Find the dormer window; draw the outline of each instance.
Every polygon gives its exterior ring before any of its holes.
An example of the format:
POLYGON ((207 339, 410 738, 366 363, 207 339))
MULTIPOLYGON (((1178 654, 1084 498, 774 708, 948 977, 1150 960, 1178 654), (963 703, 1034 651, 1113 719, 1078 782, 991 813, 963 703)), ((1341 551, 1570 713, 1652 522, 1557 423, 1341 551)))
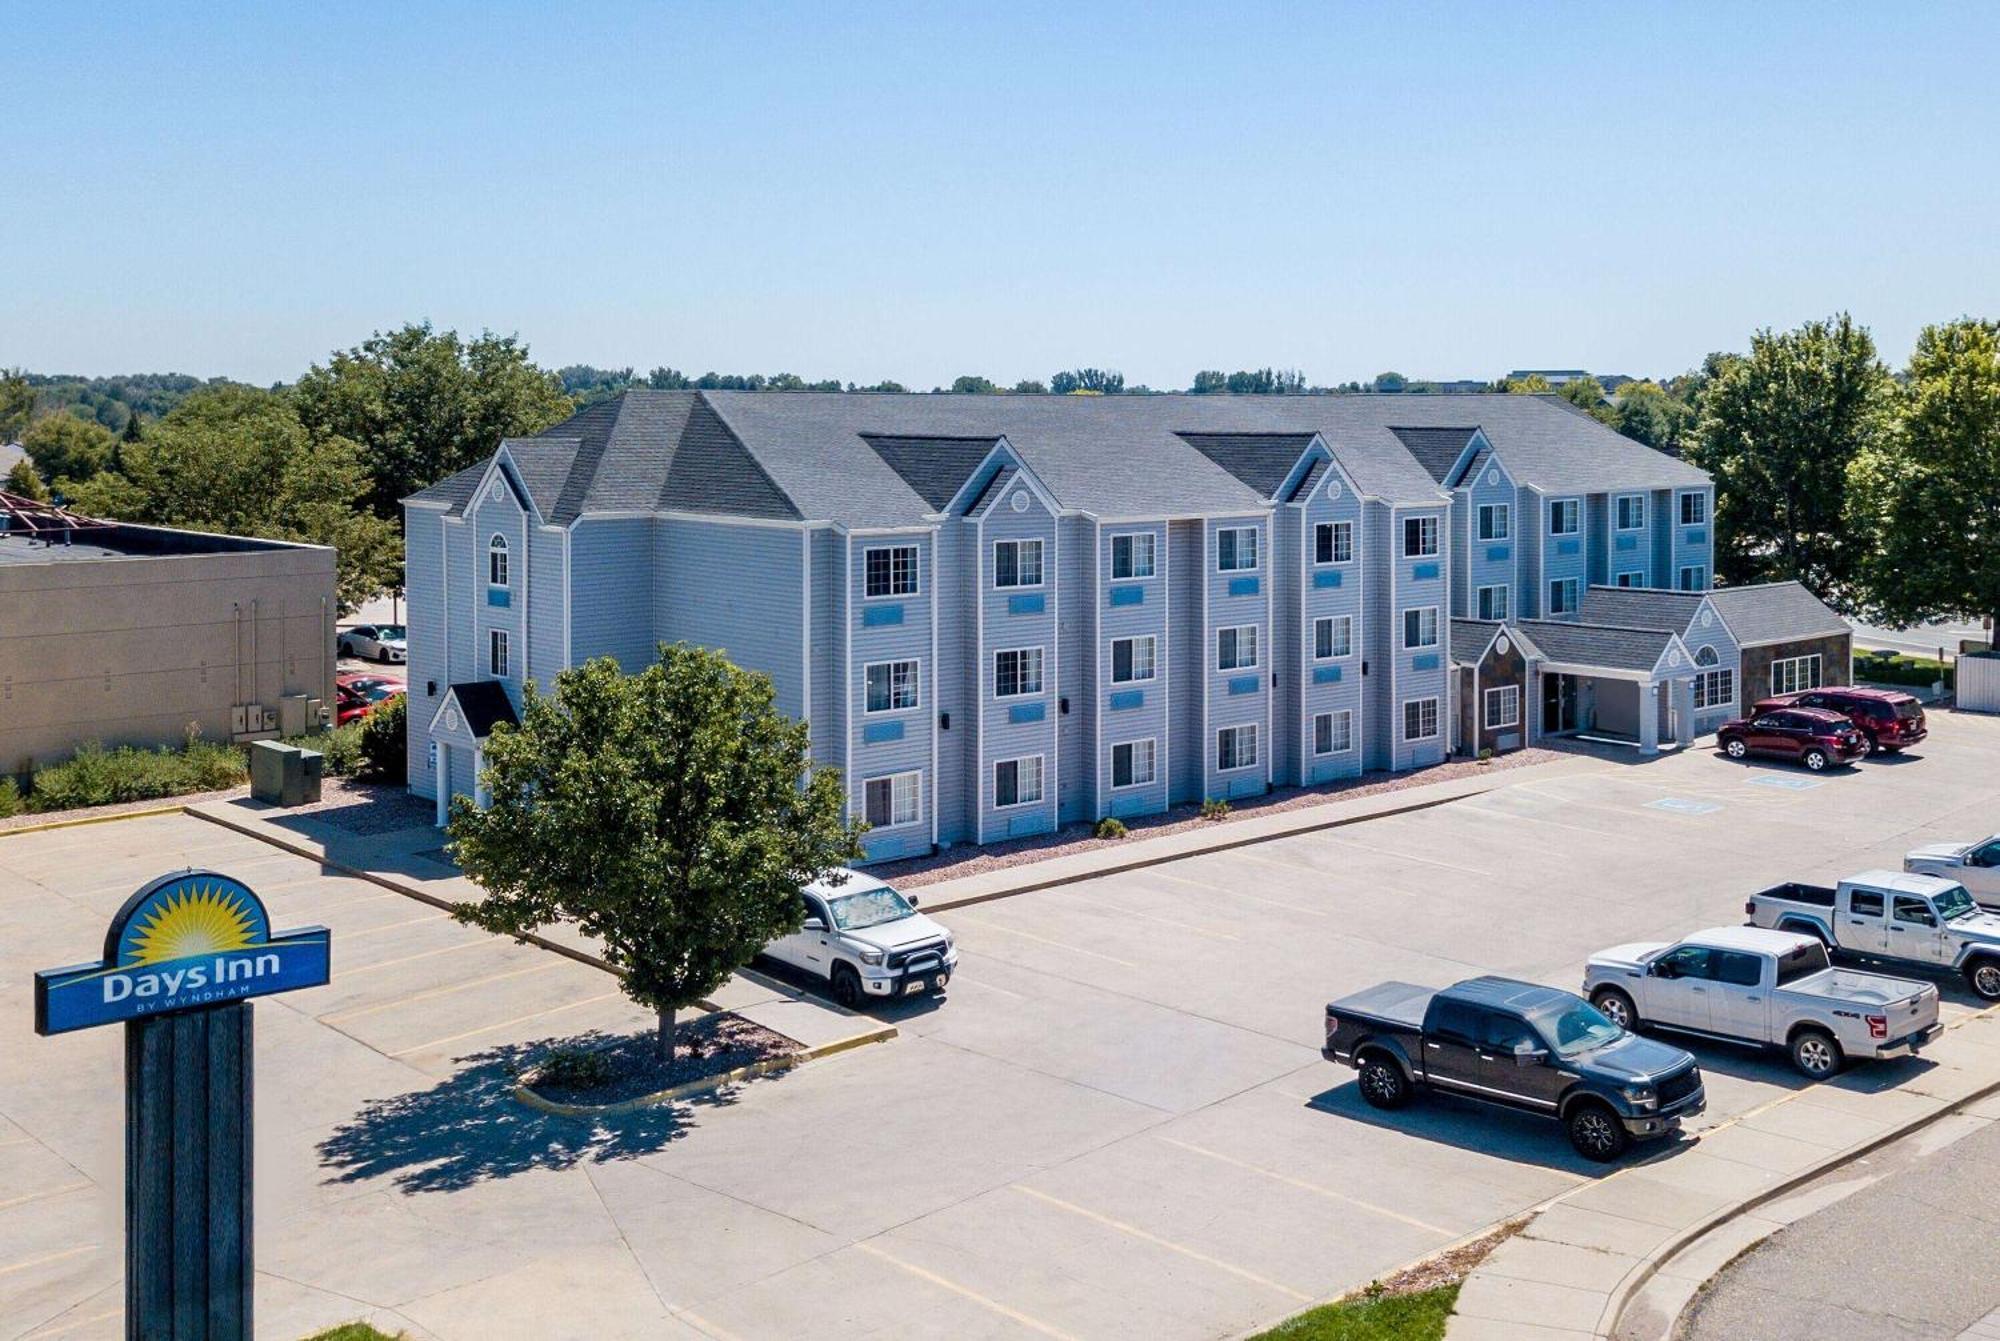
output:
POLYGON ((489 542, 488 552, 489 568, 489 585, 493 587, 504 588, 509 586, 509 560, 508 545, 504 536, 495 534, 489 542))

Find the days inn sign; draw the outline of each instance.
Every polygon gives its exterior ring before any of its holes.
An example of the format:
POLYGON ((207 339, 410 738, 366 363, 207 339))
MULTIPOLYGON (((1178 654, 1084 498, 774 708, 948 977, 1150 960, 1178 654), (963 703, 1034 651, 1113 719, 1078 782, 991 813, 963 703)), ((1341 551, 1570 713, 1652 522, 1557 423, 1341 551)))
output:
POLYGON ((109 925, 102 962, 41 971, 35 975, 35 1026, 38 1034, 49 1035, 326 984, 330 974, 330 931, 318 926, 273 935, 263 902, 242 882, 212 871, 188 870, 151 881, 126 901, 109 925))

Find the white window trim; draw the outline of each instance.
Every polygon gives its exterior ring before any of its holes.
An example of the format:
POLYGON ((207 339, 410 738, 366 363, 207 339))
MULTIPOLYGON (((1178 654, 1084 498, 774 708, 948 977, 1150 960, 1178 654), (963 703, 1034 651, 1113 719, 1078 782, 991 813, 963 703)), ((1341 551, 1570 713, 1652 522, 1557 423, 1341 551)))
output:
MULTIPOLYGON (((923 594, 921 546, 914 542, 883 545, 864 546, 862 570, 860 575, 861 601, 910 600, 923 594), (908 592, 891 592, 880 595, 867 595, 869 557, 878 552, 892 552, 908 548, 913 554, 912 574, 913 588, 908 592)), ((893 558, 891 564, 892 584, 894 565, 893 558)))
POLYGON ((1549 504, 1548 535, 1565 538, 1581 534, 1582 526, 1582 509, 1580 500, 1573 498, 1551 498, 1549 504), (1566 509, 1574 519, 1574 524, 1569 529, 1561 530, 1556 529, 1556 520, 1566 509))
POLYGON ((1686 564, 1679 566, 1678 575, 1680 581, 1679 590, 1691 592, 1706 591, 1707 566, 1703 564, 1686 564), (1703 580, 1703 585, 1698 586, 1688 585, 1687 578, 1689 574, 1700 574, 1703 580))
POLYGON ((1499 503, 1485 503, 1477 505, 1474 521, 1475 540, 1479 543, 1485 543, 1511 540, 1511 505, 1504 502, 1499 503), (1502 526, 1497 534, 1487 535, 1479 534, 1485 517, 1489 513, 1498 518, 1502 526))
POLYGON ((1820 652, 1794 657, 1773 659, 1770 669, 1771 694, 1807 692, 1812 689, 1823 687, 1823 660, 1820 652), (1812 662, 1812 682, 1808 684, 1795 677, 1796 682, 1792 688, 1779 688, 1779 667, 1802 667, 1812 662))
POLYGON ((993 651, 994 688, 993 697, 997 700, 1036 697, 1046 692, 1046 674, 1047 660, 1045 647, 1038 644, 1024 647, 998 648, 993 651), (1006 653, 1024 654, 1029 652, 1037 653, 1038 679, 1041 683, 1033 690, 1019 690, 1010 694, 1001 692, 999 676, 999 658, 1006 653))
POLYGON ((490 539, 487 552, 488 562, 488 575, 487 584, 489 588, 511 589, 511 580, 513 569, 509 544, 504 534, 495 532, 490 539), (495 581, 493 575, 495 558, 499 560, 505 574, 501 580, 495 581))
MULTIPOLYGON (((1220 527, 1216 528, 1215 571, 1219 573, 1240 573, 1257 572, 1261 570, 1264 556, 1261 540, 1261 528, 1255 525, 1220 527), (1252 536, 1251 545, 1255 553, 1256 562, 1246 567, 1239 564, 1228 568, 1222 567, 1222 535, 1233 533, 1239 535, 1247 533, 1252 536)), ((1236 549, 1239 556, 1242 546, 1238 542, 1236 549)))
POLYGON ((1614 586, 1644 588, 1646 584, 1646 574, 1644 570, 1623 570, 1616 575, 1614 586), (1628 577, 1638 578, 1636 582, 1627 585, 1622 579, 1628 577))
POLYGON ((1110 662, 1109 683, 1117 685, 1150 683, 1157 678, 1158 640, 1156 634, 1147 633, 1129 635, 1112 639, 1107 650, 1110 662), (1149 670, 1146 675, 1118 679, 1116 672, 1116 647, 1120 642, 1137 644, 1143 641, 1152 645, 1149 670))
POLYGON ((1149 530, 1116 532, 1111 536, 1107 559, 1111 574, 1108 580, 1114 582, 1142 581, 1151 580, 1158 574, 1158 533, 1149 530), (1136 573, 1122 577, 1116 575, 1116 557, 1117 542, 1122 539, 1133 541, 1143 540, 1147 542, 1149 562, 1148 571, 1143 574, 1136 573))
POLYGON ((1349 565, 1355 562, 1355 523, 1348 519, 1336 519, 1314 523, 1312 538, 1312 567, 1333 567, 1349 565), (1335 557, 1323 561, 1318 558, 1317 533, 1320 527, 1329 528, 1333 542, 1332 549, 1335 557), (1340 559, 1338 541, 1340 528, 1345 528, 1348 536, 1348 558, 1340 559))
POLYGON ((505 679, 512 678, 511 641, 508 630, 494 628, 489 630, 488 655, 488 674, 496 678, 505 679))
POLYGON ((1402 739, 1404 743, 1418 743, 1439 738, 1443 718, 1439 709, 1439 699, 1435 696, 1427 696, 1403 701, 1403 734, 1402 739), (1410 735, 1408 731, 1409 722, 1408 712, 1411 705, 1431 704, 1432 710, 1433 728, 1425 735, 1410 735))
POLYGON ((1261 666, 1262 640, 1259 624, 1244 624, 1217 626, 1216 634, 1214 666, 1216 674, 1230 674, 1257 669, 1261 666), (1242 635, 1245 630, 1250 630, 1253 655, 1253 659, 1248 663, 1239 662, 1232 666, 1223 666, 1222 661, 1222 635, 1227 632, 1236 634, 1236 648, 1239 655, 1242 647, 1242 635))
POLYGON ((1213 756, 1216 762, 1215 771, 1219 773, 1243 771, 1261 766, 1261 740, 1259 736, 1259 723, 1239 723, 1218 727, 1215 732, 1215 752, 1213 756), (1224 734, 1239 731, 1249 731, 1251 740, 1253 757, 1246 762, 1242 761, 1224 768, 1220 762, 1221 755, 1220 742, 1224 734))
POLYGON ((1154 786, 1158 778, 1158 750, 1157 737, 1147 737, 1128 741, 1113 742, 1112 757, 1108 764, 1112 778, 1111 789, 1115 791, 1154 786), (1151 772, 1147 778, 1124 783, 1116 782, 1115 758, 1117 749, 1122 746, 1136 748, 1142 745, 1150 747, 1151 772))
POLYGON ((1636 532, 1645 530, 1646 522, 1647 495, 1642 494, 1622 494, 1614 496, 1612 510, 1614 531, 1622 532, 1636 532), (1620 515, 1620 504, 1629 501, 1637 501, 1639 518, 1636 524, 1626 525, 1618 519, 1620 515))
POLYGON ((1410 559, 1437 558, 1441 552, 1442 528, 1437 517, 1432 515, 1403 517, 1401 541, 1402 557, 1410 559), (1426 526, 1429 534, 1429 548, 1412 551, 1408 543, 1409 529, 1412 524, 1417 525, 1420 547, 1426 526))
POLYGON ((1047 771, 1046 756, 1040 753, 993 760, 993 810, 1010 810, 1042 805, 1047 801, 1047 771), (1017 793, 1019 789, 1019 765, 1031 760, 1036 761, 1037 767, 1038 795, 1031 799, 1005 803, 999 802, 999 771, 1002 766, 1013 763, 1016 767, 1017 793))
POLYGON ((1354 736, 1351 709, 1336 709, 1312 715, 1312 755, 1316 758, 1326 758, 1341 754, 1352 753, 1356 747, 1354 736), (1319 750, 1317 724, 1321 718, 1328 719, 1331 725, 1332 720, 1340 717, 1347 718, 1347 744, 1343 746, 1338 745, 1326 750, 1319 750))
POLYGON ((1676 495, 1676 523, 1683 528, 1707 525, 1711 511, 1708 494, 1705 490, 1683 490, 1676 495), (1686 500, 1690 498, 1701 498, 1701 517, 1693 521, 1686 520, 1686 500))
MULTIPOLYGON (((865 663, 862 681, 864 705, 863 716, 877 716, 919 710, 922 706, 922 662, 920 658, 900 657, 879 661, 865 663), (876 709, 867 707, 868 697, 868 672, 879 666, 893 667, 906 664, 914 667, 913 678, 916 694, 916 701, 907 706, 876 709)), ((894 678, 892 669, 891 676, 891 692, 893 698, 894 678)))
MULTIPOLYGON (((1009 539, 998 539, 993 542, 993 574, 992 589, 1000 591, 1036 590, 1045 586, 1047 574, 1047 546, 1041 537, 1021 537, 1009 539), (1033 545, 1038 549, 1038 580, 1032 583, 1016 582, 1009 584, 1001 584, 1000 579, 998 556, 1002 546, 1018 546, 1033 545)), ((1017 551, 1015 573, 1019 573, 1019 555, 1017 551)))
POLYGON ((1579 578, 1570 577, 1549 579, 1548 615, 1572 615, 1579 612, 1581 585, 1579 578), (1559 611, 1556 607, 1555 590, 1558 586, 1570 589, 1570 598, 1559 611))
POLYGON ((922 769, 916 769, 865 778, 862 785, 862 819, 867 819, 867 789, 870 784, 885 783, 890 787, 890 823, 880 825, 870 824, 870 832, 883 832, 920 825, 923 821, 923 804, 922 769), (895 820, 896 783, 905 779, 914 779, 915 797, 914 814, 909 820, 895 820))
POLYGON ((1483 691, 1482 712, 1483 729, 1500 730, 1519 727, 1521 723, 1521 697, 1520 686, 1511 684, 1488 688, 1483 691), (1511 716, 1499 721, 1493 719, 1493 706, 1496 701, 1505 702, 1510 696, 1512 701, 1511 716))
POLYGON ((1510 601, 1510 585, 1506 583, 1482 585, 1475 590, 1474 608, 1476 612, 1484 609, 1482 598, 1489 592, 1500 592, 1499 609, 1492 614, 1478 613, 1477 618, 1489 622, 1506 622, 1511 612, 1508 608, 1510 601))
POLYGON ((1336 661, 1352 657, 1354 653, 1354 617, 1350 614, 1314 616, 1312 623, 1312 660, 1316 662, 1336 661), (1317 628, 1323 622, 1336 628, 1343 621, 1347 626, 1347 651, 1336 650, 1321 656, 1318 650, 1317 628))
POLYGON ((1442 635, 1442 624, 1439 607, 1435 605, 1408 607, 1401 612, 1403 617, 1402 650, 1409 651, 1419 651, 1432 649, 1439 646, 1442 635), (1412 612, 1420 615, 1429 612, 1431 623, 1431 638, 1429 642, 1412 643, 1408 641, 1409 634, 1408 617, 1412 612))

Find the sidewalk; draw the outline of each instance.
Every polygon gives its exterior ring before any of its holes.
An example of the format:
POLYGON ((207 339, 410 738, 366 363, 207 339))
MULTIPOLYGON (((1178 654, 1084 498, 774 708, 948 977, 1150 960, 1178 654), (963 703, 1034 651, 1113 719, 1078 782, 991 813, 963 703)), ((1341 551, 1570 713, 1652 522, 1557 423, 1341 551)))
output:
POLYGON ((932 912, 983 902, 1213 852, 1437 806, 1527 782, 1604 768, 1604 760, 1580 753, 1549 762, 1465 776, 1448 781, 1402 788, 1348 801, 1339 800, 1206 824, 1162 837, 1106 841, 1081 852, 984 871, 923 886, 918 891, 925 910, 932 912))
MULTIPOLYGON (((442 851, 443 833, 426 823, 379 832, 358 832, 326 818, 327 811, 292 811, 244 797, 200 801, 186 806, 186 813, 377 884, 416 900, 444 908, 485 898, 484 890, 452 866, 442 851)), ((762 975, 745 970, 730 978, 704 1005, 706 1009, 729 1012, 791 1038, 813 1053, 896 1037, 898 1030, 762 975)), ((542 948, 580 960, 611 974, 616 972, 599 954, 595 943, 566 924, 528 938, 542 948)))
POLYGON ((1570 1192, 1546 1206, 1521 1234, 1503 1244, 1466 1279, 1446 1341, 1571 1341, 1585 1337, 1664 1338, 1699 1285, 1746 1248, 1819 1206, 1814 1198, 1780 1199, 1818 1176, 2000 1090, 2000 1014, 1988 1010, 1959 1019, 1918 1061, 1858 1066, 1831 1083, 1805 1087, 1739 1120, 1570 1192))

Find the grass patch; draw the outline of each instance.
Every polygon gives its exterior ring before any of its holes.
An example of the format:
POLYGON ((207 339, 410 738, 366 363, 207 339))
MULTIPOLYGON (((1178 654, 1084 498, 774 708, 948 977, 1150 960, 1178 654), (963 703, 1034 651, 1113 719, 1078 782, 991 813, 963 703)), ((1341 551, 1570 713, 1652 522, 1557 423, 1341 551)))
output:
POLYGON ((305 1341, 401 1341, 404 1333, 388 1334, 365 1322, 349 1322, 315 1334, 305 1341))
POLYGON ((1436 1341, 1443 1336, 1461 1286, 1458 1282, 1406 1294, 1365 1294, 1310 1310, 1260 1335, 1257 1341, 1436 1341))

